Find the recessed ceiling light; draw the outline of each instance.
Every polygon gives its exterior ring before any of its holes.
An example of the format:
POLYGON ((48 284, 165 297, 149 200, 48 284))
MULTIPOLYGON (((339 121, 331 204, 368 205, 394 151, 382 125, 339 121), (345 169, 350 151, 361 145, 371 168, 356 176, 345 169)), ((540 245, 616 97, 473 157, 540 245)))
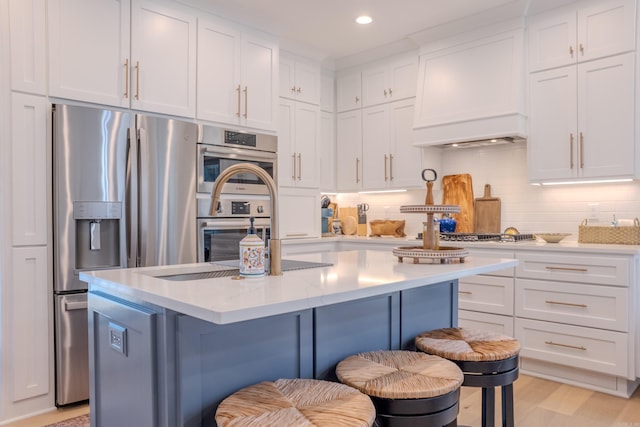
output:
POLYGON ((364 15, 356 18, 356 23, 364 25, 369 24, 372 22, 372 18, 369 16, 364 15))

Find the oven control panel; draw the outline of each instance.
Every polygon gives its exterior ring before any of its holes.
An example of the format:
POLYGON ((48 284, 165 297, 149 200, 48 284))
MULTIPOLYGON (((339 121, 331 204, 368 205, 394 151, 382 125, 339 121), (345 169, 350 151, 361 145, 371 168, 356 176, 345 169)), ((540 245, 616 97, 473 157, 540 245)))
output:
MULTIPOLYGON (((231 198, 224 198, 224 193, 220 203, 218 213, 218 217, 258 217, 266 218, 270 217, 270 201, 268 196, 264 198, 239 198, 235 197, 231 198)), ((197 198, 198 218, 205 218, 210 217, 209 213, 210 203, 210 197, 208 194, 197 198)))

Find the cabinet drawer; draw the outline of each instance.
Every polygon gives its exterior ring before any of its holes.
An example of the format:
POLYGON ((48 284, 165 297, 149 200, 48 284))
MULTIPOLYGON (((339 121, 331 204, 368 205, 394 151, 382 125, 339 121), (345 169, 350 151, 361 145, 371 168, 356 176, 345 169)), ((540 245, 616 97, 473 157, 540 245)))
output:
POLYGON ((476 275, 459 280, 458 299, 459 297, 459 308, 467 310, 472 310, 490 313, 513 316, 513 300, 514 296, 513 283, 513 278, 494 276, 476 275))
POLYGON ((472 328, 486 330, 505 335, 514 336, 514 320, 512 316, 506 316, 479 312, 463 310, 458 310, 458 326, 461 327, 472 328))
POLYGON ((519 261, 516 271, 516 277, 523 278, 564 281, 621 286, 629 286, 629 258, 608 256, 572 254, 568 255, 552 254, 519 253, 515 256, 519 261))
MULTIPOLYGON (((477 257, 496 258, 500 258, 511 259, 515 258, 514 252, 496 250, 488 249, 479 249, 471 248, 469 250, 470 256, 477 257)), ((511 266, 511 268, 494 271, 486 274, 488 275, 493 276, 513 277, 515 273, 515 268, 511 266)))
POLYGON ((628 331, 628 288, 567 283, 548 282, 524 279, 516 279, 516 291, 515 308, 516 316, 597 328, 615 330, 624 332, 628 331))
POLYGON ((521 356, 558 364, 595 371, 617 376, 626 377, 628 372, 628 337, 626 333, 616 332, 525 319, 515 318, 515 335, 521 345, 521 356))

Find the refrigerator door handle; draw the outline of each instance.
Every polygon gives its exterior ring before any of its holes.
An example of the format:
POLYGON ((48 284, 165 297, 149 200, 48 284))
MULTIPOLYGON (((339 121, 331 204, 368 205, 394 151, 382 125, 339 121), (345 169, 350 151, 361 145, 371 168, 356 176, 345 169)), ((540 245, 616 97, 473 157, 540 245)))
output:
POLYGON ((138 188, 137 184, 138 180, 138 140, 135 134, 136 132, 135 128, 130 128, 127 141, 126 187, 125 193, 126 201, 125 205, 126 229, 127 263, 127 267, 137 267, 138 251, 138 188))
POLYGON ((87 310, 88 306, 88 304, 86 300, 84 301, 65 301, 64 306, 65 311, 82 310, 87 310))
MULTIPOLYGON (((138 128, 138 170, 137 187, 138 191, 137 196, 137 228, 138 250, 137 267, 148 266, 148 254, 151 250, 146 246, 150 243, 147 236, 150 218, 155 213, 149 212, 151 199, 150 186, 149 180, 151 179, 150 163, 149 140, 146 129, 143 127, 138 128)), ((155 244, 151 246, 155 249, 155 244)))

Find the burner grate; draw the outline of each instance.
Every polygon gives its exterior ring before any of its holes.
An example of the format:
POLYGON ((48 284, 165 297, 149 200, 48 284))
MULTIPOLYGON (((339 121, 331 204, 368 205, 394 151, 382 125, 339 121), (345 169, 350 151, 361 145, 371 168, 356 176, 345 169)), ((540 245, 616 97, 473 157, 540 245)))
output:
POLYGON ((512 234, 490 233, 440 233, 440 239, 444 241, 466 241, 475 242, 490 241, 509 242, 528 241, 537 239, 534 234, 518 234, 514 235, 512 234))

